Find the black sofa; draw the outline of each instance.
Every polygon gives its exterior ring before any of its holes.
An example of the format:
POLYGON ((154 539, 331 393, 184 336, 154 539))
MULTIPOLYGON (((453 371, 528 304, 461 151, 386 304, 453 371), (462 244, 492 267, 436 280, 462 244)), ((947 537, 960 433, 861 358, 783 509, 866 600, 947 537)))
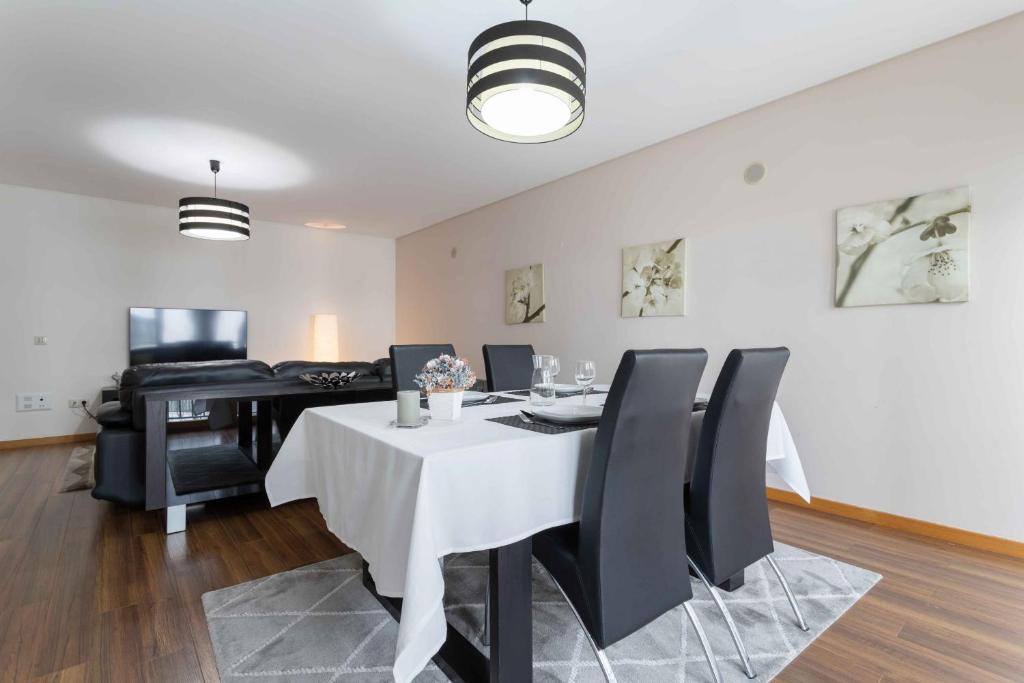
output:
POLYGON ((329 371, 361 373, 353 382, 335 391, 283 397, 274 400, 274 415, 281 437, 285 437, 303 410, 309 407, 360 402, 391 400, 393 396, 389 359, 381 359, 373 363, 361 362, 324 363, 303 361, 285 361, 272 367, 261 361, 247 360, 150 364, 131 367, 122 372, 119 400, 102 404, 97 414, 100 429, 97 436, 94 466, 96 484, 92 492, 92 497, 132 506, 142 506, 145 501, 145 409, 137 390, 144 387, 193 385, 273 380, 297 380, 299 374, 329 371))

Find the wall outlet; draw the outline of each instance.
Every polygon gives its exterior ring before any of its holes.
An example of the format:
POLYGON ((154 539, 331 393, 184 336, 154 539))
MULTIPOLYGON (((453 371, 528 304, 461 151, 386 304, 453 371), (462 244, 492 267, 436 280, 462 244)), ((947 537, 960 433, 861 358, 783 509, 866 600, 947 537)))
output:
POLYGON ((83 406, 88 408, 88 400, 83 398, 84 399, 68 399, 68 407, 72 409, 82 408, 83 406))
POLYGON ((50 393, 25 393, 23 394, 16 394, 16 412, 52 410, 51 397, 50 393))
POLYGON ((48 345, 48 336, 34 336, 34 344, 39 346, 43 346, 48 345))

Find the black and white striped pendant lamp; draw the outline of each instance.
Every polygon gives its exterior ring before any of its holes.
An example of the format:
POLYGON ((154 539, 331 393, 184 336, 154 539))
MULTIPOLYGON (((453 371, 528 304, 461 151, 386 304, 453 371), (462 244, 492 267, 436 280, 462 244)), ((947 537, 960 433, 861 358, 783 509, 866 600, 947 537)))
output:
POLYGON ((214 175, 214 197, 186 197, 179 200, 179 233, 186 236, 201 239, 228 241, 249 240, 250 234, 249 207, 244 204, 216 197, 216 181, 220 166, 219 160, 210 160, 210 169, 214 175))
POLYGON ((468 55, 467 100, 467 118, 476 129, 493 138, 515 143, 544 143, 564 138, 577 130, 584 120, 586 81, 586 54, 581 41, 565 29, 553 24, 528 20, 528 6, 532 0, 520 0, 527 10, 526 19, 498 24, 481 33, 471 44, 468 55))

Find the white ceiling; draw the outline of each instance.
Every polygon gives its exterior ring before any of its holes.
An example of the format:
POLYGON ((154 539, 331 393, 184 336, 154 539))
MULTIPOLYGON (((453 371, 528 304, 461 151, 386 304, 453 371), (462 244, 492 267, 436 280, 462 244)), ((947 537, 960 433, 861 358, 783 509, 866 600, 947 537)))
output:
POLYGON ((208 158, 222 159, 221 195, 250 204, 254 218, 297 224, 315 220, 337 221, 360 233, 399 236, 730 115, 1023 10, 1024 0, 622 0, 535 0, 530 16, 563 25, 581 38, 588 52, 587 116, 581 130, 565 140, 544 145, 515 145, 491 140, 471 128, 464 115, 465 54, 471 39, 490 25, 522 16, 517 0, 159 0, 0 0, 0 182, 169 206, 181 196, 208 191, 208 158))

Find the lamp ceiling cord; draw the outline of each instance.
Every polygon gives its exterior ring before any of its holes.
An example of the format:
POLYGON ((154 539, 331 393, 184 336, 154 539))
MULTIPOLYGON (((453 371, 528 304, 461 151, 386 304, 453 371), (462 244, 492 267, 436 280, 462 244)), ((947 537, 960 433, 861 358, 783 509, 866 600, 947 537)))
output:
POLYGON ((219 160, 210 160, 210 169, 213 174, 214 186, 214 198, 217 198, 217 175, 220 169, 220 164, 219 160))

